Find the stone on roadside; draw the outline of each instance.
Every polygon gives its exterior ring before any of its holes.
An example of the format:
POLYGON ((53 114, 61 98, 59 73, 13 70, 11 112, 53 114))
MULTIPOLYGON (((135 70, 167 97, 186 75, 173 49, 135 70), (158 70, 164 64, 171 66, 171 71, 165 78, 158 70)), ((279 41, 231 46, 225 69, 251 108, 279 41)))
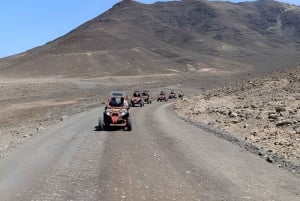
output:
POLYGON ((278 106, 276 107, 275 108, 276 112, 281 113, 281 112, 285 112, 286 110, 287 109, 283 106, 278 106))
POLYGON ((293 123, 289 120, 283 120, 276 123, 277 128, 278 127, 279 127, 292 124, 293 123))
POLYGON ((269 114, 268 118, 271 119, 275 120, 279 118, 279 115, 275 113, 269 113, 269 114))
POLYGON ((234 118, 238 116, 239 115, 235 112, 229 111, 228 115, 230 116, 228 117, 234 118))
POLYGON ((257 109, 259 107, 257 105, 253 104, 250 105, 252 109, 257 109))
POLYGON ((261 148, 258 153, 259 156, 266 156, 266 150, 261 148))
POLYGON ((273 158, 269 155, 266 155, 265 158, 267 162, 272 163, 274 162, 273 158))
POLYGON ((60 121, 63 121, 67 119, 69 117, 67 115, 63 115, 60 119, 60 121))
POLYGON ((239 120, 232 120, 232 123, 235 124, 236 124, 240 122, 239 120))

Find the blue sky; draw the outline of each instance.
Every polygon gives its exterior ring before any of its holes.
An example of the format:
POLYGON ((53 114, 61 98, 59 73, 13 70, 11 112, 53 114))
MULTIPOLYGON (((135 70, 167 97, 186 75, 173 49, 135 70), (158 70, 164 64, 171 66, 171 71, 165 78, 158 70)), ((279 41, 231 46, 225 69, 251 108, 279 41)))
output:
MULTIPOLYGON (((44 44, 56 38, 65 34, 85 22, 97 16, 112 7, 116 3, 120 0, 0 0, 0 58, 3 57, 19 53, 44 44)), ((281 0, 293 4, 300 5, 300 0, 281 0)), ((146 3, 153 3, 157 0, 138 0, 139 2, 146 3)), ((159 0, 163 2, 168 0, 159 0)), ((232 0, 233 2, 237 2, 237 0, 232 0)))

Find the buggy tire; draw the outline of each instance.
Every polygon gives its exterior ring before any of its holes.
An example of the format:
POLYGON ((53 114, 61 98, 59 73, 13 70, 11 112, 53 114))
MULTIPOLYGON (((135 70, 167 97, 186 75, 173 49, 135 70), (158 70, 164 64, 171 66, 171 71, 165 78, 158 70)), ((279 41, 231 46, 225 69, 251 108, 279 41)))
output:
POLYGON ((100 119, 98 123, 97 130, 98 131, 100 131, 104 130, 104 125, 102 119, 100 119))
POLYGON ((127 123, 126 128, 127 126, 127 131, 131 131, 132 129, 132 122, 130 118, 127 119, 127 123))
POLYGON ((104 131, 109 131, 110 130, 110 126, 108 125, 104 125, 103 128, 104 131))

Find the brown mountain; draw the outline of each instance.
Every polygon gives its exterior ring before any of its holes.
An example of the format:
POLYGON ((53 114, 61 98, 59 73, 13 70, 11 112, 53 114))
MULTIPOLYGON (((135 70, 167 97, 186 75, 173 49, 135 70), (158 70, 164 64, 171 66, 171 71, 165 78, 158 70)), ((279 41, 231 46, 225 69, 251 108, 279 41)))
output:
POLYGON ((5 76, 19 77, 44 76, 89 76, 126 75, 140 75, 158 73, 188 72, 210 67, 225 69, 229 71, 232 67, 249 70, 267 71, 292 65, 300 62, 299 52, 300 48, 300 7, 269 0, 262 0, 235 4, 227 2, 216 2, 201 0, 187 0, 167 2, 160 2, 149 5, 140 3, 130 0, 123 0, 106 12, 59 38, 44 45, 14 56, 0 59, 0 75, 5 76))

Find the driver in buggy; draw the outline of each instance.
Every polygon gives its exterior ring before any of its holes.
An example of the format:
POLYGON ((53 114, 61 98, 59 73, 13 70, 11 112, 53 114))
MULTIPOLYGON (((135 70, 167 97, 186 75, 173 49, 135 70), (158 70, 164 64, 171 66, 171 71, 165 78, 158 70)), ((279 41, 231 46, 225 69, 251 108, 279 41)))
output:
POLYGON ((118 104, 115 97, 112 97, 110 101, 109 100, 109 105, 110 107, 114 107, 118 106, 118 104))
POLYGON ((140 97, 140 93, 138 92, 134 92, 133 97, 140 97))
POLYGON ((128 107, 128 103, 126 99, 124 97, 120 97, 120 99, 121 100, 117 101, 116 97, 112 97, 111 100, 110 100, 108 105, 111 107, 126 107, 126 108, 128 107))
POLYGON ((143 91, 142 95, 144 96, 148 96, 148 92, 147 91, 143 91))

